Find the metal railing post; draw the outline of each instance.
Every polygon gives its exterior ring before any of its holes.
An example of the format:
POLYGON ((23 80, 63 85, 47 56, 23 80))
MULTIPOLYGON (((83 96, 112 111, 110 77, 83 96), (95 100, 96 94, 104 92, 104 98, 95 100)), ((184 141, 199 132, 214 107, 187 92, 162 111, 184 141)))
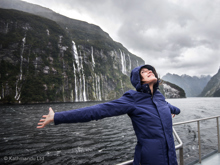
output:
POLYGON ((218 144, 218 153, 220 153, 220 143, 219 130, 219 118, 217 116, 216 120, 217 118, 217 130, 218 144))
POLYGON ((183 147, 179 149, 179 153, 180 157, 179 156, 180 160, 180 165, 184 165, 183 152, 183 147))
POLYGON ((199 150, 199 163, 201 163, 201 146, 200 133, 200 123, 201 122, 197 121, 198 132, 198 136, 199 150))
POLYGON ((177 140, 179 144, 174 147, 176 148, 174 149, 179 150, 179 160, 180 164, 178 165, 184 165, 183 152, 183 144, 180 138, 174 128, 173 126, 173 133, 177 140))

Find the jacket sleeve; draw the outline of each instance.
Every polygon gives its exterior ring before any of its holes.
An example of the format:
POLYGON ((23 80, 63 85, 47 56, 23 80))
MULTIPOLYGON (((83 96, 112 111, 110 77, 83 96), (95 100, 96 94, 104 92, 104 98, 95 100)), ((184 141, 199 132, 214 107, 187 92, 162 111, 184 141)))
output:
POLYGON ((56 112, 54 116, 54 123, 55 125, 63 123, 68 123, 87 122, 92 120, 96 120, 101 119, 107 117, 116 116, 132 112, 135 108, 134 107, 134 100, 129 92, 126 92, 122 97, 116 100, 111 101, 106 103, 99 104, 92 106, 78 109, 60 112, 56 112))
POLYGON ((174 106, 167 102, 168 105, 172 114, 174 114, 178 115, 180 113, 180 109, 174 106))

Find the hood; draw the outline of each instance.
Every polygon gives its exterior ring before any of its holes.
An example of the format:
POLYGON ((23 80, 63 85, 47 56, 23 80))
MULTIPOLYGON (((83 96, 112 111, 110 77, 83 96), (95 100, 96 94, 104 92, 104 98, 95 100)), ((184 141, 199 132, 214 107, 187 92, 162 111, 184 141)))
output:
MULTIPOLYGON (((140 66, 139 66, 133 69, 130 76, 130 80, 132 84, 136 89, 137 91, 141 91, 142 90, 142 86, 140 76, 140 70, 143 68, 141 67, 148 66, 150 65, 142 65, 140 66)), ((156 84, 155 83, 154 88, 156 87, 157 88, 159 84, 159 79, 156 84)))

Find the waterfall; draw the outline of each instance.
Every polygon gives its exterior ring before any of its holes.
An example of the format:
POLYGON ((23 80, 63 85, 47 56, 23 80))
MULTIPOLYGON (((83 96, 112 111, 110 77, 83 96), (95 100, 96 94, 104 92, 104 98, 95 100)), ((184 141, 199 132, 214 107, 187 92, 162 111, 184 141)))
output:
POLYGON ((18 85, 19 81, 18 79, 16 82, 16 94, 14 98, 17 100, 21 99, 20 98, 21 86, 19 89, 18 85))
POLYGON ((83 100, 86 101, 87 101, 86 94, 85 80, 85 74, 83 72, 83 100))
POLYGON ((121 57, 122 71, 122 73, 126 75, 126 71, 127 73, 126 68, 126 61, 124 52, 123 52, 119 49, 121 57))
POLYGON ((96 95, 95 91, 96 93, 96 88, 95 83, 96 85, 96 80, 95 76, 91 78, 93 78, 92 88, 94 92, 91 93, 93 93, 93 97, 95 98, 96 101, 96 95))
POLYGON ((46 30, 48 37, 50 34, 49 30, 47 28, 46 30))
POLYGON ((101 86, 100 88, 101 85, 100 80, 100 76, 99 76, 95 74, 95 82, 96 80, 95 89, 96 97, 98 101, 101 101, 102 100, 101 93, 101 86))
POLYGON ((131 62, 130 55, 128 53, 129 61, 129 71, 131 71, 131 62))
POLYGON ((139 65, 139 64, 138 60, 136 60, 137 64, 138 67, 139 65))
POLYGON ((93 47, 91 45, 91 51, 92 63, 92 68, 94 71, 95 63, 93 53, 93 47))
POLYGON ((26 38, 25 36, 22 40, 22 45, 20 57, 21 61, 20 59, 20 72, 19 79, 16 80, 16 93, 14 98, 17 100, 19 100, 21 95, 21 89, 22 85, 20 84, 19 86, 19 81, 22 81, 23 73, 22 71, 23 57, 24 48, 25 44, 26 38))
POLYGON ((24 37, 22 40, 22 48, 20 58, 21 56, 20 70, 20 80, 22 80, 22 69, 23 57, 24 47, 26 38, 24 37))
POLYGON ((81 89, 80 87, 81 91, 81 97, 82 99, 80 100, 85 101, 87 101, 86 94, 85 79, 85 77, 83 65, 83 57, 80 53, 80 66, 81 70, 80 79, 81 84, 80 82, 81 89))
POLYGON ((81 73, 79 73, 79 84, 78 82, 79 90, 79 101, 83 101, 82 88, 82 82, 81 73))
POLYGON ((72 47, 73 51, 73 58, 74 56, 73 65, 75 81, 75 102, 82 101, 87 101, 86 93, 85 80, 85 76, 83 66, 83 56, 82 58, 81 53, 79 57, 76 46, 74 41, 72 41, 73 45, 72 47), (78 78, 77 76, 78 73, 78 78))
POLYGON ((76 42, 72 41, 73 45, 73 52, 75 60, 75 61, 78 69, 79 64, 79 60, 78 53, 76 48, 75 43, 76 42))
POLYGON ((78 90, 77 86, 76 82, 77 84, 76 74, 76 70, 74 62, 73 62, 74 76, 75 88, 74 86, 75 90, 75 102, 78 102, 78 90))
POLYGON ((70 102, 73 102, 73 90, 71 90, 70 97, 70 102))
POLYGON ((59 40, 58 43, 61 44, 63 36, 59 36, 59 40))

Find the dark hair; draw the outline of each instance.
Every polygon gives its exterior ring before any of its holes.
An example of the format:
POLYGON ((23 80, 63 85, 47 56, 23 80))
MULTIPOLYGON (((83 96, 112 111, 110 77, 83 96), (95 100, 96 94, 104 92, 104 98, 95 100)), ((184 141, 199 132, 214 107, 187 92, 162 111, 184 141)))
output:
MULTIPOLYGON (((140 69, 140 73, 142 68, 145 68, 152 71, 153 72, 155 76, 158 80, 159 82, 159 78, 155 68, 153 66, 149 65, 144 65, 144 67, 143 65, 140 69)), ((140 74, 141 79, 142 79, 141 72, 140 74)))

